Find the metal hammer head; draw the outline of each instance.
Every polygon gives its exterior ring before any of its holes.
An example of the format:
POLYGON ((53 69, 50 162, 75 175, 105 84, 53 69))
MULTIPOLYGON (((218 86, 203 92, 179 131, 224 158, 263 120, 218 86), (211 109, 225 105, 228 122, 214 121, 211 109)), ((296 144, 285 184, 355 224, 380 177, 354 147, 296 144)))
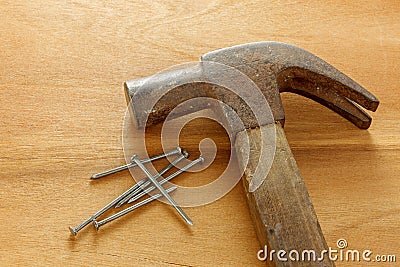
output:
MULTIPOLYGON (((277 42, 259 42, 235 46, 214 51, 203 55, 201 59, 202 62, 217 62, 235 68, 249 77, 261 90, 269 104, 275 120, 284 123, 284 112, 279 92, 292 92, 312 99, 331 109, 362 129, 367 129, 371 123, 371 118, 361 107, 373 111, 377 109, 379 102, 377 98, 353 80, 320 58, 296 46, 277 42)), ((258 126, 250 109, 246 108, 239 96, 229 93, 223 88, 203 83, 194 82, 205 75, 201 64, 183 69, 178 69, 165 72, 155 78, 143 78, 125 82, 126 97, 132 109, 137 127, 142 127, 163 121, 172 109, 184 101, 197 97, 211 97, 216 98, 229 105, 237 112, 247 128, 258 126), (164 87, 176 87, 163 96, 151 110, 145 108, 148 103, 159 97, 164 87)), ((183 115, 207 107, 207 102, 187 110, 179 110, 174 114, 183 115)))

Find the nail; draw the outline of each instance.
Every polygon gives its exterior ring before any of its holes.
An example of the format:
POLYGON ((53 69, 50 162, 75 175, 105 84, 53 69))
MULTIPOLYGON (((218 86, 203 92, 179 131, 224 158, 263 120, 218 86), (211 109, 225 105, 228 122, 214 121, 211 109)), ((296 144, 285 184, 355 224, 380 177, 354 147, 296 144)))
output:
POLYGON ((160 192, 171 204, 183 218, 190 226, 193 226, 193 222, 186 214, 177 204, 173 199, 168 193, 158 182, 145 167, 140 161, 137 157, 134 157, 133 160, 137 165, 146 175, 153 184, 160 192))
MULTIPOLYGON (((134 191, 125 197, 120 201, 119 201, 115 207, 116 208, 118 208, 124 204, 127 203, 128 200, 140 192, 149 185, 152 183, 147 179, 142 179, 145 180, 143 184, 134 191)), ((161 170, 161 172, 156 174, 153 178, 157 179, 163 175, 183 159, 188 157, 188 153, 185 151, 183 151, 182 154, 165 168, 161 170)))
POLYGON ((115 205, 117 203, 123 198, 128 195, 139 187, 144 183, 144 180, 142 180, 138 182, 133 186, 119 196, 109 203, 86 220, 76 227, 74 227, 70 226, 69 229, 72 234, 76 236, 78 232, 89 224, 94 220, 104 213, 109 209, 115 205))
MULTIPOLYGON (((131 206, 131 207, 125 209, 111 216, 100 221, 93 220, 93 223, 97 231, 102 225, 103 225, 108 223, 140 207, 157 199, 163 196, 159 193, 131 206)), ((169 193, 177 189, 177 188, 178 187, 174 186, 165 190, 169 193)))
MULTIPOLYGON (((146 163, 155 160, 167 157, 177 154, 183 154, 182 150, 180 146, 178 146, 175 149, 165 153, 154 156, 150 158, 152 160, 147 159, 141 160, 142 163, 146 163)), ((134 164, 133 157, 134 159, 136 155, 133 155, 130 160, 132 164, 133 162, 134 164)), ((137 166, 136 163, 135 166, 137 166)))
MULTIPOLYGON (((160 181, 159 182, 160 185, 162 185, 179 175, 187 170, 192 167, 201 162, 204 162, 204 158, 200 157, 199 158, 193 161, 176 172, 165 178, 160 181)), ((152 186, 144 190, 137 194, 133 194, 138 190, 136 190, 129 195, 134 195, 129 199, 128 203, 131 203, 135 201, 157 188, 154 186, 152 186)), ((144 183, 141 187, 142 188, 144 187, 144 183)))
MULTIPOLYGON (((131 159, 131 163, 121 166, 102 172, 95 174, 91 176, 91 179, 97 179, 114 173, 131 168, 137 166, 137 164, 132 162, 132 159, 134 156, 131 159)), ((179 146, 177 148, 173 150, 166 153, 157 155, 152 157, 141 160, 142 163, 147 163, 156 160, 173 155, 183 152, 179 146)))
MULTIPOLYGON (((134 185, 119 196, 105 206, 93 215, 87 219, 79 225, 75 227, 69 226, 69 229, 71 233, 75 236, 77 235, 80 230, 81 230, 112 207, 127 196, 129 195, 137 189, 141 187, 143 183, 144 183, 148 180, 147 179, 143 179, 139 181, 134 185)), ((170 156, 177 153, 182 153, 182 152, 181 148, 179 146, 174 150, 166 153, 162 155, 165 155, 170 156)), ((150 159, 157 159, 163 157, 160 155, 148 159, 150 162, 150 159)), ((185 151, 184 150, 183 154, 187 156, 187 152, 185 151)))

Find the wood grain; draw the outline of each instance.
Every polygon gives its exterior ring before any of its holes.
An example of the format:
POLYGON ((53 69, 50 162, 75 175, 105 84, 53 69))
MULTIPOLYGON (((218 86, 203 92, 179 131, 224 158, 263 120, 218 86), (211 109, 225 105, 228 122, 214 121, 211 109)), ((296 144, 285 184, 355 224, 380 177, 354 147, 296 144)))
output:
POLYGON ((283 255, 271 252, 285 251, 283 257, 288 259, 296 257, 295 252, 289 254, 293 249, 299 252, 298 258, 303 257, 302 251, 313 250, 319 258, 323 251, 329 250, 307 190, 288 143, 282 126, 279 122, 275 124, 271 124, 239 132, 235 141, 235 146, 240 164, 245 171, 242 179, 245 190, 250 212, 261 247, 266 246, 260 258, 265 260, 270 266, 285 267, 301 267, 314 266, 332 267, 336 265, 327 257, 323 258, 318 262, 313 261, 307 256, 301 260, 287 261, 280 260, 283 255), (257 176, 256 170, 260 164, 264 169, 270 167, 261 185, 253 193, 249 190, 251 181, 257 176), (262 146, 277 144, 273 158, 268 156, 261 156, 262 146), (262 138, 262 132, 270 134, 266 137, 262 138), (248 154, 243 148, 247 146, 250 148, 248 154), (276 135, 271 134, 271 129, 276 130, 276 135))
MULTIPOLYGON (((223 198, 207 206, 185 209, 197 225, 189 231, 171 208, 161 203, 154 203, 119 221, 106 226, 97 233, 91 228, 83 230, 77 238, 70 237, 67 226, 77 224, 131 185, 132 179, 127 171, 94 182, 87 179, 91 174, 124 163, 121 132, 126 104, 122 84, 126 80, 149 75, 175 64, 198 60, 203 53, 231 45, 264 40, 273 40, 291 43, 309 50, 335 66, 374 93, 381 101, 370 130, 362 131, 316 103, 295 95, 283 95, 286 117, 285 133, 308 189, 328 245, 335 248, 338 238, 346 238, 351 249, 370 249, 376 254, 395 254, 400 257, 400 242, 398 238, 400 227, 400 128, 399 119, 400 103, 398 74, 400 70, 400 7, 396 1, 250 1, 151 1, 1 1, 0 18, 0 112, 1 116, 0 151, 0 225, 4 230, 0 238, 0 265, 51 265, 86 266, 90 265, 173 266, 264 266, 256 257, 259 246, 250 218, 243 187, 239 185, 223 198)), ((218 125, 200 120, 194 122, 182 141, 189 151, 196 154, 199 137, 210 135, 218 141, 219 150, 217 159, 205 174, 181 176, 180 181, 185 184, 194 179, 204 181, 220 174, 226 164, 229 146, 225 135, 218 125)), ((159 152, 157 130, 149 133, 151 155, 159 152)), ((336 266, 395 266, 391 264, 337 262, 336 266)))

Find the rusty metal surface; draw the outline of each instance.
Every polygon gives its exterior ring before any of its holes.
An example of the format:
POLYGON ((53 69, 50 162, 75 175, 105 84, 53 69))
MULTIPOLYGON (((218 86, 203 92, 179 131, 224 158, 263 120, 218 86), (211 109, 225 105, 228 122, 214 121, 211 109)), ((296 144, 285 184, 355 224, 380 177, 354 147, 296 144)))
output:
MULTIPOLYGON (((280 92, 292 92, 312 99, 331 109, 360 128, 365 129, 369 127, 371 122, 371 117, 363 111, 361 107, 375 112, 379 102, 377 98, 360 85, 328 63, 316 56, 298 47, 284 43, 272 42, 259 42, 235 46, 214 51, 203 55, 201 60, 221 63, 232 67, 242 72, 255 82, 269 103, 275 120, 284 123, 285 116, 280 96, 280 92)), ((206 84, 189 82, 199 77, 203 77, 205 72, 199 64, 195 67, 165 72, 156 79, 143 78, 126 82, 125 86, 127 98, 131 103, 135 116, 137 127, 143 127, 147 123, 143 120, 149 114, 147 125, 163 121, 169 112, 177 105, 191 98, 202 96, 217 98, 232 107, 238 114, 247 128, 251 128, 259 126, 253 114, 240 97, 218 86, 211 86, 206 84), (182 81, 188 82, 176 88, 163 97, 152 110, 147 110, 142 106, 154 97, 159 97, 160 88, 167 86, 172 87, 182 81)), ((190 110, 182 110, 177 113, 183 115, 207 107, 207 102, 190 110)), ((232 111, 224 110, 225 116, 229 118, 232 111)))
MULTIPOLYGON (((124 83, 126 99, 134 116, 132 117, 137 128, 142 128, 146 125, 151 125, 163 122, 168 115, 177 105, 190 99, 205 96, 212 97, 212 91, 209 84, 199 83, 194 82, 202 78, 202 70, 201 65, 197 64, 192 66, 166 71, 153 76, 132 80, 124 83), (154 108, 150 108, 157 98, 159 100, 154 108), (167 90, 172 90, 165 94, 167 90)), ((178 116, 183 115, 207 108, 207 103, 203 103, 199 100, 198 105, 194 106, 189 110, 184 109, 175 111, 178 116)))
MULTIPOLYGON (((368 128, 372 118, 356 105, 352 101, 369 110, 375 111, 379 103, 377 98, 356 82, 320 58, 296 46, 277 42, 260 42, 236 46, 210 52, 202 56, 202 61, 214 61, 234 67, 249 76, 259 87, 268 101, 275 119, 284 122, 284 112, 279 94, 281 92, 293 92, 315 100, 336 112, 359 127, 364 129, 368 128)), ((217 97, 237 110, 246 110, 244 118, 251 118, 250 112, 233 96, 215 88, 217 97)), ((257 126, 251 122, 250 127, 257 126)))

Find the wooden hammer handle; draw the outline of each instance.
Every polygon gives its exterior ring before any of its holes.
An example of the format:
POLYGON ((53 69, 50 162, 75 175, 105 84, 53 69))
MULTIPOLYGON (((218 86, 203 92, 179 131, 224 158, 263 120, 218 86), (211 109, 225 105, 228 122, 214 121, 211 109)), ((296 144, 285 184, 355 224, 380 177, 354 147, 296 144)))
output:
MULTIPOLYGON (((245 168, 245 173, 243 179, 251 215, 256 229, 257 235, 262 247, 267 246, 267 263, 273 266, 335 266, 326 253, 322 261, 308 261, 308 252, 304 256, 306 261, 301 261, 303 250, 315 250, 317 259, 321 257, 321 252, 328 249, 307 190, 287 141, 282 126, 277 122, 276 127, 276 150, 272 166, 264 182, 253 193, 248 191, 249 183, 259 159, 259 148, 261 144, 260 128, 246 130, 249 138, 250 148, 249 162, 245 168), (289 254, 290 250, 298 250, 300 261, 292 261, 289 254), (280 256, 289 260, 281 262, 276 255, 279 250, 284 250, 286 254, 280 256), (271 261, 269 256, 272 250, 276 250, 271 261)), ((235 144, 239 162, 242 163, 245 158, 240 149, 246 142, 245 131, 238 133, 235 144)), ((296 253, 291 253, 292 258, 296 258, 296 253)))

